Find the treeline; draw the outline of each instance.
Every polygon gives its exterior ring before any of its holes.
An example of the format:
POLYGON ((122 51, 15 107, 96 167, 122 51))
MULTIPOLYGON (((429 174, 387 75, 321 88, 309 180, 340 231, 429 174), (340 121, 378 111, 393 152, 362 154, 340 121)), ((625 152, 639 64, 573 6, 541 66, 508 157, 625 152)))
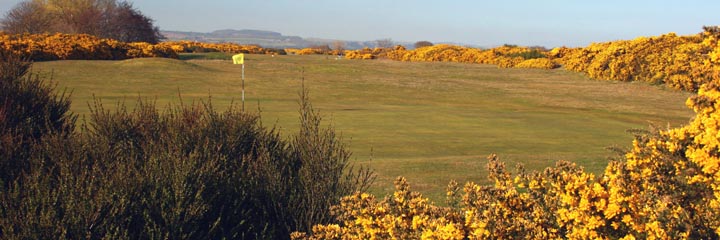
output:
POLYGON ((153 44, 157 43, 163 38, 158 29, 153 23, 152 19, 144 15, 127 1, 109 0, 27 0, 19 3, 5 14, 4 18, 0 19, 0 25, 3 31, 14 34, 64 33, 69 34, 87 34, 103 38, 113 39, 123 42, 145 42, 153 44))
POLYGON ((315 225, 310 232, 296 232, 291 235, 295 239, 716 239, 720 238, 720 113, 720 85, 715 82, 703 85, 697 95, 687 101, 696 114, 689 124, 678 128, 637 132, 631 148, 621 157, 610 162, 603 173, 597 176, 572 163, 561 161, 555 166, 540 172, 528 172, 520 165, 513 174, 493 155, 488 160, 489 185, 479 185, 471 182, 461 185, 451 181, 447 189, 447 207, 436 206, 417 192, 412 191, 404 178, 397 178, 395 192, 381 199, 369 194, 360 192, 343 197, 339 205, 332 207, 336 223, 315 225))
POLYGON ((252 45, 242 45, 230 43, 205 43, 185 41, 171 42, 163 42, 156 44, 152 44, 145 42, 134 42, 128 43, 110 39, 102 39, 91 35, 83 34, 8 34, 0 32, 0 50, 11 54, 24 56, 33 61, 64 60, 116 60, 133 58, 152 57, 178 58, 178 53, 217 52, 263 54, 286 54, 282 49, 270 49, 252 45))
POLYGON ((308 101, 306 91, 301 94, 299 131, 288 138, 281 136, 275 129, 262 126, 257 115, 242 112, 233 107, 223 111, 215 110, 210 102, 170 105, 160 112, 151 100, 138 100, 135 108, 129 109, 121 102, 111 111, 98 100, 89 104, 92 112, 81 124, 77 124, 77 116, 69 112, 70 102, 67 94, 59 93, 52 83, 28 72, 30 64, 15 56, 0 52, 0 239, 285 239, 294 231, 309 231, 314 224, 333 223, 330 206, 338 204, 341 197, 357 191, 365 191, 373 178, 372 172, 362 168, 353 169, 349 162, 350 153, 331 127, 325 126, 308 101))
POLYGON ((158 57, 177 58, 177 53, 198 52, 214 52, 272 54, 285 54, 283 49, 269 49, 256 46, 225 43, 202 43, 185 41, 173 42, 160 42, 163 38, 151 19, 144 15, 127 1, 109 0, 27 0, 19 3, 7 12, 0 22, 0 51, 8 51, 14 54, 22 54, 35 61, 76 59, 89 60, 111 60, 146 57, 158 57))

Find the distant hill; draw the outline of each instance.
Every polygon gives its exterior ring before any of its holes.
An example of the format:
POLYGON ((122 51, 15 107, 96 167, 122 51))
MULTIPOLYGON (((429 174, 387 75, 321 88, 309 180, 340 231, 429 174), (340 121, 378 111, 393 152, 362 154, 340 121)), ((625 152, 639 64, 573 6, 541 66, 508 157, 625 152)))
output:
MULTIPOLYGON (((377 43, 374 41, 349 41, 329 39, 313 38, 304 38, 297 36, 285 36, 277 32, 261 30, 244 30, 224 29, 207 33, 195 32, 171 31, 160 31, 169 41, 187 40, 216 43, 227 42, 242 44, 255 44, 269 48, 304 48, 315 45, 328 45, 332 47, 333 43, 337 41, 341 41, 345 43, 345 49, 358 49, 366 47, 374 48, 377 43)), ((412 45, 412 43, 398 43, 404 45, 412 45)))
POLYGON ((295 47, 308 45, 309 43, 300 37, 296 36, 284 36, 280 33, 270 31, 256 30, 239 30, 227 29, 223 30, 219 30, 208 33, 173 31, 160 31, 170 41, 184 40, 219 43, 220 42, 230 42, 242 44, 257 44, 264 47, 281 48, 295 47))

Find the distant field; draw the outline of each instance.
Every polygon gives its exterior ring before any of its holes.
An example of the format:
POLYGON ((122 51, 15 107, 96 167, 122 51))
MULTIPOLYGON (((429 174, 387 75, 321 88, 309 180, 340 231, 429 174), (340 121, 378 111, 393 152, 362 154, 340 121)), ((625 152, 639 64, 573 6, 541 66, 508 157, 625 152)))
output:
MULTIPOLYGON (((336 60, 332 57, 318 56, 283 56, 247 55, 246 60, 246 110, 256 112, 261 108, 263 121, 267 126, 277 125, 286 133, 298 128, 297 101, 303 75, 314 105, 341 132, 359 164, 369 164, 379 175, 373 193, 382 194, 392 191, 392 179, 400 175, 407 177, 413 187, 437 202, 443 202, 444 188, 448 180, 486 182, 485 157, 494 152, 512 168, 517 163, 523 163, 530 169, 541 169, 553 165, 558 160, 568 160, 579 163, 591 172, 599 173, 603 170, 611 153, 604 148, 615 145, 625 147, 630 145, 632 136, 625 131, 634 128, 646 128, 649 124, 678 126, 688 121, 692 112, 683 104, 691 94, 640 83, 628 83, 591 80, 580 74, 562 70, 500 69, 494 66, 450 63, 412 63, 389 61, 336 60)), ((178 94, 186 102, 210 96, 217 109, 224 109, 233 100, 240 105, 240 66, 231 64, 228 56, 216 54, 182 55, 183 60, 165 59, 137 59, 121 61, 60 61, 35 63, 33 71, 54 76, 60 87, 72 90, 73 112, 88 115, 87 103, 96 95, 109 107, 121 100, 131 103, 139 96, 157 99, 159 107, 178 100, 178 94)))

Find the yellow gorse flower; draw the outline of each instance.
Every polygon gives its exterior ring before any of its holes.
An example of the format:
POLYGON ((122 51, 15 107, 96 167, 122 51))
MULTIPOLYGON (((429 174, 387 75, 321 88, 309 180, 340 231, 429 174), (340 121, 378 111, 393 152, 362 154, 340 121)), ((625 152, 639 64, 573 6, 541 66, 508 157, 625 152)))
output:
POLYGON ((492 184, 483 186, 470 182, 465 184, 459 194, 457 183, 451 182, 448 187, 449 207, 435 206, 416 192, 412 192, 405 178, 396 179, 396 192, 381 201, 376 201, 374 196, 360 193, 343 198, 341 205, 335 209, 339 214, 339 231, 335 228, 316 228, 311 235, 293 234, 306 239, 323 239, 338 232, 344 234, 337 239, 463 239, 512 238, 545 239, 563 238, 578 239, 662 239, 717 238, 720 233, 720 84, 709 84, 701 87, 697 96, 690 98, 688 104, 697 114, 688 125, 678 128, 658 131, 654 134, 636 137, 624 159, 610 162, 604 172, 597 177, 572 163, 562 161, 544 171, 527 173, 520 167, 515 175, 507 171, 504 164, 493 155, 488 159, 488 172, 492 184), (454 195, 459 195, 459 203, 453 204, 454 195))

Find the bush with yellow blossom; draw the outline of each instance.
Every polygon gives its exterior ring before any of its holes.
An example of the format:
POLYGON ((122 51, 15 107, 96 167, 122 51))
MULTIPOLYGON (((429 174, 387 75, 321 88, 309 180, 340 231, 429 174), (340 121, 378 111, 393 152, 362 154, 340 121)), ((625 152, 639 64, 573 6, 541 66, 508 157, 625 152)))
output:
POLYGON ((177 58, 177 54, 174 50, 163 45, 154 45, 146 43, 125 43, 110 39, 101 39, 91 35, 83 34, 23 34, 13 35, 0 33, 0 49, 7 52, 23 56, 36 61, 59 60, 115 60, 142 57, 160 57, 177 58))
POLYGON ((585 239, 718 239, 720 235, 720 84, 712 83, 702 86, 695 97, 690 98, 686 103, 697 113, 687 126, 638 134, 623 159, 611 161, 603 173, 597 177, 572 163, 561 161, 555 166, 540 172, 526 172, 520 165, 514 175, 507 171, 504 164, 493 155, 488 162, 490 185, 480 185, 470 182, 461 189, 455 181, 448 185, 448 207, 438 207, 415 192, 411 192, 405 178, 396 179, 396 192, 380 201, 368 193, 359 193, 343 198, 341 204, 332 209, 337 221, 334 225, 316 225, 311 233, 292 233, 295 239, 507 239, 549 239, 560 238, 585 239))
POLYGON ((282 55, 286 54, 286 50, 281 49, 265 48, 255 45, 244 45, 233 43, 214 43, 190 41, 171 41, 167 42, 161 42, 156 45, 168 47, 178 53, 195 53, 216 52, 237 53, 260 54, 273 54, 282 55))
POLYGON ((713 52, 718 52, 718 31, 712 31, 713 27, 704 27, 705 31, 696 35, 681 36, 671 33, 653 37, 640 37, 636 39, 601 43, 595 43, 583 48, 558 48, 551 50, 548 56, 562 64, 569 70, 586 73, 589 77, 606 80, 629 81, 641 81, 656 84, 663 84, 673 88, 690 91, 697 91, 701 85, 718 80, 718 72, 720 68, 713 52))
POLYGON ((27 34, 11 35, 0 32, 0 50, 24 56, 36 61, 61 60, 116 60, 132 58, 154 57, 177 58, 179 53, 217 52, 263 54, 286 54, 284 50, 280 49, 263 48, 256 45, 241 45, 233 43, 207 43, 187 41, 163 42, 156 44, 152 44, 144 42, 135 42, 129 43, 121 42, 111 39, 101 39, 91 35, 83 34, 27 34))
POLYGON ((536 58, 534 59, 530 59, 524 60, 521 62, 515 65, 514 67, 519 68, 532 68, 549 69, 553 69, 559 67, 559 64, 547 58, 536 58))
POLYGON ((538 58, 547 60, 540 60, 532 61, 523 65, 524 68, 539 68, 550 69, 560 67, 557 64, 546 59, 545 52, 538 49, 534 49, 507 45, 495 48, 484 50, 480 49, 447 44, 437 44, 437 45, 420 48, 412 50, 408 50, 404 47, 399 45, 391 49, 382 49, 378 48, 372 49, 367 48, 358 50, 347 51, 346 59, 369 59, 384 58, 401 61, 424 62, 450 62, 469 63, 492 64, 497 65, 502 68, 510 68, 515 66, 524 61, 538 58))
POLYGON ((572 71, 582 72, 594 79, 622 81, 641 81, 656 84, 663 84, 673 88, 690 91, 697 91, 700 86, 707 83, 720 80, 720 46, 718 42, 720 32, 718 27, 704 27, 704 32, 694 35, 682 36, 672 33, 651 37, 640 37, 635 39, 591 44, 585 47, 573 48, 561 47, 546 51, 542 49, 506 45, 486 50, 445 44, 441 44, 410 50, 400 46, 392 49, 365 49, 348 51, 346 59, 368 59, 385 58, 401 61, 430 62, 430 61, 491 64, 504 68, 530 68, 553 69, 561 66, 572 71))

